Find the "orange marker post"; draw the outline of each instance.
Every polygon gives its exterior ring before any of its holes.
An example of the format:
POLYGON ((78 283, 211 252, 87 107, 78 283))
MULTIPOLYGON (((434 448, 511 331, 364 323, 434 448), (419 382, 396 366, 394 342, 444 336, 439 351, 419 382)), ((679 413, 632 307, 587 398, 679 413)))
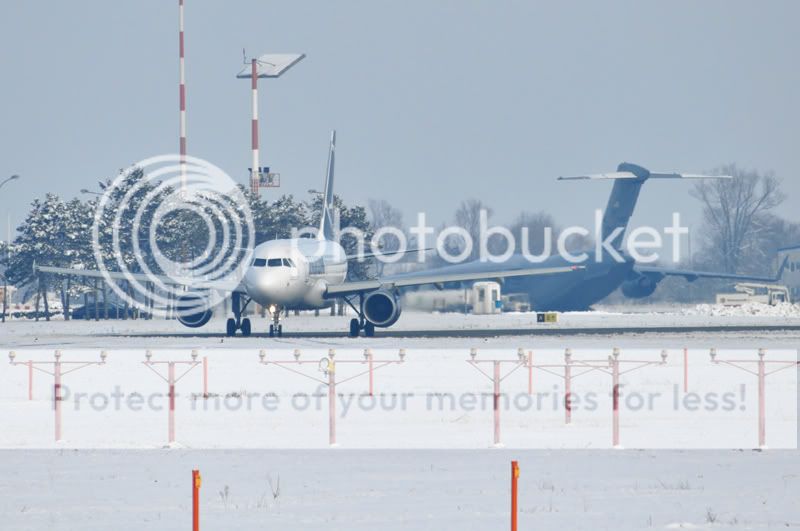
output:
POLYGON ((518 463, 515 459, 511 464, 512 477, 511 478, 511 531, 517 531, 518 527, 518 488, 519 468, 518 463))
POLYGON ((193 512, 192 516, 193 528, 192 526, 193 531, 199 531, 199 490, 201 486, 201 476, 199 470, 192 470, 192 492, 193 512))

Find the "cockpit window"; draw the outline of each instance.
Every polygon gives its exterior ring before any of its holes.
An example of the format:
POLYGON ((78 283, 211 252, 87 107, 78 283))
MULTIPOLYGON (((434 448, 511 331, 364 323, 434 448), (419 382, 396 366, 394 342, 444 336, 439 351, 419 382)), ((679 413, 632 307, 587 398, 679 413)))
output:
POLYGON ((280 258, 274 258, 272 259, 268 259, 267 262, 267 266, 270 267, 281 267, 282 263, 282 259, 280 258))
POLYGON ((284 258, 283 261, 283 265, 287 267, 295 267, 295 266, 292 260, 288 258, 284 258))
POLYGON ((257 258, 253 260, 252 266, 255 267, 265 267, 267 262, 266 259, 262 258, 257 258))

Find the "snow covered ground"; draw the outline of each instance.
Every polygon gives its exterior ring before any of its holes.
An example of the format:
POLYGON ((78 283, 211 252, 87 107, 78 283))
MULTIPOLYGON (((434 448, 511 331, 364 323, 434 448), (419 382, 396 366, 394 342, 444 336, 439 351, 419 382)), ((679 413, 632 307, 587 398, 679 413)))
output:
MULTIPOLYGON (((467 348, 487 343, 493 346, 523 347, 536 346, 590 346, 603 339, 620 346, 692 346, 733 345, 789 347, 800 344, 800 330, 735 331, 715 332, 712 336, 705 332, 675 333, 654 332, 617 334, 620 328, 768 326, 800 327, 800 311, 795 313, 793 305, 780 311, 763 309, 755 313, 747 308, 723 310, 715 306, 635 306, 624 309, 617 307, 601 308, 597 311, 562 313, 555 324, 536 323, 536 313, 510 313, 495 315, 465 315, 454 313, 433 314, 409 311, 403 313, 390 332, 410 332, 407 338, 382 337, 383 330, 378 329, 374 338, 351 339, 345 336, 351 315, 332 317, 328 315, 314 316, 310 313, 291 315, 283 321, 285 331, 329 334, 324 338, 302 337, 289 338, 242 337, 230 338, 219 337, 225 329, 225 319, 217 317, 200 329, 190 329, 173 320, 68 321, 35 322, 28 320, 15 320, 0 326, 0 348, 51 346, 72 347, 124 348, 132 343, 149 347, 201 348, 248 348, 268 346, 304 347, 334 346, 434 348, 456 345, 467 348), (502 336, 480 339, 460 337, 464 331, 500 330, 523 329, 546 330, 554 336, 502 336), (581 328, 610 329, 607 335, 577 335, 567 331, 581 328), (419 337, 419 331, 442 330, 446 340, 419 337), (341 333, 340 337, 330 337, 331 333, 341 333)), ((252 316, 254 334, 264 334, 270 320, 252 316)))
MULTIPOLYGON (((374 349, 374 394, 370 397, 368 367, 361 349, 336 348, 336 441, 342 448, 487 448, 493 445, 492 360, 503 360, 500 406, 501 443, 513 448, 608 448, 612 446, 612 381, 608 365, 609 348, 572 349, 572 422, 565 425, 564 350, 545 348, 534 350, 534 363, 546 366, 530 370, 517 362, 517 349, 479 348, 475 359, 483 373, 466 361, 471 357, 467 348, 407 349, 401 364, 398 349, 374 349)), ((294 363, 295 349, 264 348, 265 360, 284 364, 261 364, 258 349, 211 349, 198 351, 198 360, 208 358, 208 398, 203 397, 203 369, 199 365, 178 381, 176 407, 177 445, 193 448, 327 448, 329 443, 329 405, 326 373, 328 350, 320 347, 297 350, 302 366, 294 363)), ((88 367, 63 377, 63 442, 54 443, 53 378, 35 371, 32 401, 28 399, 28 371, 25 360, 53 361, 52 350, 16 350, 17 365, 0 364, 0 448, 158 448, 167 444, 167 384, 144 365, 145 349, 109 350, 106 365, 88 367)), ((620 442, 626 448, 750 448, 758 446, 757 377, 724 364, 712 364, 707 350, 688 350, 689 392, 683 392, 683 351, 677 347, 668 351, 665 365, 660 365, 660 350, 624 347, 620 354, 621 369, 620 442), (634 371, 642 361, 652 363, 634 371)), ((772 448, 797 448, 797 350, 769 349, 766 360, 787 362, 785 370, 768 376, 766 405, 767 445, 772 448)), ((61 361, 100 361, 98 349, 63 349, 61 361)), ((152 361, 191 361, 190 351, 161 348, 152 351, 152 361)), ((717 349, 717 360, 757 360, 756 349, 717 349)), ((189 366, 178 365, 175 373, 179 378, 189 366)), ((166 377, 167 366, 154 367, 166 377)))
POLYGON ((182 529, 191 526, 190 470, 201 469, 201 529, 403 530, 414 529, 496 530, 508 528, 510 460, 519 459, 519 526, 523 530, 543 529, 638 531, 644 529, 795 529, 800 526, 800 480, 796 452, 780 451, 511 451, 507 450, 453 451, 418 450, 224 451, 155 450, 151 451, 0 451, 0 514, 4 531, 50 530, 125 531, 182 529))
MULTIPOLYGON (((800 325, 800 319, 790 307, 774 314, 718 311, 715 307, 648 307, 632 312, 614 308, 560 315, 558 325, 536 324, 534 314, 474 315, 403 313, 396 330, 449 330, 445 337, 348 337, 220 338, 224 322, 217 318, 198 334, 174 321, 42 322, 16 321, 0 325, 0 454, 0 528, 15 530, 177 529, 190 523, 190 469, 199 468, 203 475, 201 511, 204 529, 495 529, 508 527, 509 460, 520 460, 520 529, 747 529, 800 527, 797 410, 797 370, 792 367, 767 378, 766 425, 768 450, 757 452, 757 377, 710 361, 708 348, 717 347, 719 359, 757 360, 757 347, 767 347, 767 360, 797 360, 800 333, 791 330, 708 333, 615 333, 618 327, 800 325), (528 394, 528 370, 522 366, 502 381, 500 424, 503 448, 493 448, 492 382, 467 363, 470 348, 478 348, 477 360, 516 359, 518 347, 534 351, 534 363, 562 365, 565 348, 572 348, 574 360, 605 360, 613 347, 621 347, 620 360, 659 361, 661 349, 668 349, 667 365, 649 365, 621 376, 620 450, 612 450, 611 376, 597 370, 574 378, 572 422, 566 426, 561 375, 534 370, 533 395, 528 394), (318 364, 331 347, 339 361, 363 361, 363 348, 371 348, 375 359, 398 360, 399 348, 406 348, 405 361, 374 371, 374 397, 367 396, 367 375, 337 385, 336 448, 329 448, 327 389, 313 380, 258 361, 261 348, 269 360, 292 360, 295 348, 309 364, 294 368, 325 381, 318 364), (8 364, 7 351, 16 350, 16 360, 52 360, 54 349, 62 350, 62 360, 99 360, 100 349, 108 350, 108 361, 64 376, 63 442, 53 442, 52 377, 35 372, 32 401, 27 401, 27 367, 8 364), (143 365, 145 349, 153 350, 153 361, 190 360, 191 349, 208 358, 210 398, 202 398, 202 367, 195 368, 177 383, 176 444, 164 449, 167 438, 166 384, 143 365), (460 330, 489 328, 609 328, 608 334, 459 338, 460 330), (684 346, 689 346, 689 394, 682 392, 684 346)), ((285 320, 288 331, 344 331, 349 318, 305 315, 285 320)), ((335 375, 341 380, 367 369, 364 363, 339 363, 335 375)), ((262 332, 269 322, 257 318, 254 329, 262 332)))

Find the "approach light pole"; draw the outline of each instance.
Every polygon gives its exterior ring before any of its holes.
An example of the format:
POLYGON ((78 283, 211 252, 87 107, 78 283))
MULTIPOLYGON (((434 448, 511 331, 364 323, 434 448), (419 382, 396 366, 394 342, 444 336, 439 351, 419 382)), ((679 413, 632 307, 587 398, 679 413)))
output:
POLYGON ((28 367, 28 399, 32 400, 33 371, 37 370, 54 377, 53 396, 55 419, 55 442, 62 441, 62 403, 63 399, 62 388, 62 379, 65 375, 90 366, 104 366, 107 358, 107 351, 100 351, 100 361, 61 361, 62 353, 58 349, 54 353, 54 361, 36 361, 30 360, 16 361, 16 355, 14 351, 9 352, 9 359, 12 366, 22 365, 28 367), (52 366, 52 371, 42 367, 44 366, 52 366))
MULTIPOLYGON (((3 273, 3 305, 2 322, 5 323, 8 306, 8 284, 7 273, 6 271, 8 267, 10 259, 10 249, 11 245, 10 214, 8 217, 7 225, 6 253, 6 269, 3 273)), ((20 179, 19 174, 14 174, 0 182, 0 189, 7 183, 11 181, 20 179)))
POLYGON ((265 54, 256 58, 252 58, 248 61, 245 54, 244 65, 250 65, 235 76, 240 79, 251 79, 251 106, 252 110, 251 123, 252 166, 250 170, 250 189, 253 194, 258 195, 260 187, 276 187, 280 185, 280 176, 276 173, 270 173, 268 167, 261 168, 259 160, 258 117, 258 78, 277 78, 304 58, 306 54, 265 54))
POLYGON ((198 354, 197 350, 191 350, 191 360, 177 360, 173 359, 160 361, 152 361, 152 350, 146 350, 145 355, 146 360, 142 364, 154 373, 168 385, 168 391, 167 396, 169 400, 168 415, 168 446, 173 445, 176 440, 175 431, 176 390, 175 390, 177 382, 189 373, 194 368, 201 365, 203 363, 197 360, 198 354), (157 368, 165 364, 167 368, 167 374, 165 377, 157 368), (181 374, 176 376, 176 366, 185 367, 185 370, 181 374))
POLYGON ((405 363, 406 350, 402 348, 398 352, 398 359, 374 359, 371 349, 365 349, 362 360, 343 360, 335 358, 336 354, 335 349, 329 349, 327 356, 318 360, 312 359, 301 359, 301 350, 296 348, 293 352, 293 359, 274 359, 267 356, 266 350, 259 350, 259 363, 263 365, 273 365, 290 372, 314 381, 327 388, 329 421, 329 446, 337 446, 336 437, 336 386, 358 378, 364 375, 369 375, 369 396, 373 397, 374 371, 387 366, 405 363), (367 364, 367 369, 352 375, 337 380, 337 366, 345 364, 367 364), (316 377, 301 370, 304 365, 315 366, 319 372, 323 373, 323 378, 316 377))
POLYGON ((758 359, 718 359, 716 348, 711 348, 709 354, 710 354, 711 362, 717 365, 727 365, 756 376, 758 380, 758 432, 759 448, 766 449, 766 413, 765 409, 766 401, 766 377, 776 372, 800 365, 800 362, 793 360, 765 360, 766 350, 762 348, 758 348, 758 359), (755 364, 755 371, 751 368, 755 364))

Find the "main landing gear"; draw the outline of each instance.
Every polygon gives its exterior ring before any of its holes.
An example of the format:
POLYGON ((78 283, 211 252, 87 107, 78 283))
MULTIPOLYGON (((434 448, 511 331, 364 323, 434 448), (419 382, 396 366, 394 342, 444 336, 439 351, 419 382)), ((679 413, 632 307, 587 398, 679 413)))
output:
POLYGON ((364 332, 365 337, 373 337, 375 332, 375 328, 374 324, 366 319, 364 312, 364 295, 360 293, 358 296, 359 298, 359 305, 357 309, 350 299, 346 297, 344 299, 347 303, 358 315, 358 317, 351 319, 349 329, 349 337, 358 337, 362 328, 364 332))
POLYGON ((281 308, 274 306, 270 306, 268 310, 272 318, 272 323, 269 327, 269 337, 282 337, 282 325, 280 324, 281 308))
POLYGON ((234 318, 228 318, 226 325, 226 334, 229 338, 235 336, 237 330, 241 330, 242 336, 247 337, 251 335, 251 323, 249 318, 242 319, 242 314, 251 300, 248 298, 243 306, 241 303, 241 293, 235 292, 232 295, 232 307, 234 315, 234 318))

